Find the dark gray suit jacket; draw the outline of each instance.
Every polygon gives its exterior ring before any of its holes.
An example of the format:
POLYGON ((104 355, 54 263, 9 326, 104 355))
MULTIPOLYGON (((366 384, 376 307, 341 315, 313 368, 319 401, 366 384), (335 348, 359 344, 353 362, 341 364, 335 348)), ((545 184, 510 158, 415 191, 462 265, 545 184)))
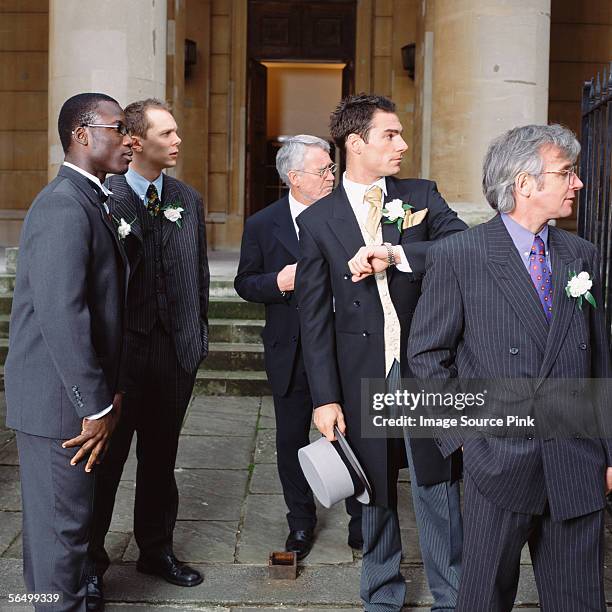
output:
MULTIPOLYGON (((529 274, 500 217, 496 216, 489 222, 440 242, 430 249, 422 296, 415 313, 408 346, 409 364, 415 375, 422 378, 534 379, 532 390, 537 421, 538 417, 537 393, 558 379, 609 378, 611 373, 609 351, 604 330, 603 304, 596 251, 591 243, 553 226, 549 227, 549 248, 553 277, 553 318, 549 327, 529 274), (585 303, 582 309, 564 291, 570 272, 587 271, 594 280, 593 291, 598 305, 597 310, 585 303)), ((459 429, 449 435, 438 437, 438 443, 446 456, 464 444, 464 468, 473 479, 480 492, 492 502, 511 511, 533 514, 542 513, 548 501, 553 520, 560 520, 588 514, 604 507, 604 478, 606 466, 612 465, 612 446, 608 440, 567 436, 556 438, 526 436, 516 437, 497 437, 493 435, 464 439, 459 429)), ((564 398, 548 398, 553 404, 564 398)))
MULTIPOLYGON (((342 405, 347 426, 347 436, 373 486, 377 505, 387 505, 394 497, 396 483, 389 481, 393 471, 388 469, 387 439, 361 437, 361 379, 385 379, 384 334, 384 315, 375 279, 371 276, 358 283, 352 283, 348 262, 364 244, 363 237, 344 188, 340 186, 299 215, 301 258, 298 263, 296 279, 304 359, 314 406, 336 402, 342 405)), ((382 224, 383 241, 402 245, 413 272, 404 273, 391 268, 387 276, 390 295, 401 325, 401 350, 404 355, 413 313, 420 296, 426 253, 436 240, 464 230, 466 226, 448 206, 432 181, 416 179, 398 179, 387 177, 387 201, 399 198, 413 205, 416 211, 429 208, 423 223, 400 232, 394 224, 382 224)), ((421 439, 411 445, 419 484, 431 484, 453 479, 452 461, 444 460, 430 439, 421 439)), ((402 360, 402 376, 410 376, 405 360, 402 360)))
MULTIPOLYGON (((174 203, 183 208, 181 227, 166 219, 162 219, 163 264, 170 317, 172 324, 172 333, 178 360, 187 373, 194 373, 208 352, 208 324, 209 274, 204 216, 202 198, 196 190, 175 178, 164 175, 161 198, 162 204, 174 203)), ((150 332, 155 320, 150 311, 150 294, 155 292, 155 284, 149 281, 144 267, 152 262, 143 261, 143 216, 148 214, 137 194, 131 189, 124 176, 112 176, 106 181, 113 194, 108 201, 111 212, 115 219, 123 218, 132 224, 132 232, 125 238, 125 248, 128 254, 131 270, 126 321, 126 330, 146 334, 150 332)))
POLYGON ((70 438, 80 433, 82 417, 97 413, 110 405, 117 387, 121 355, 123 311, 126 293, 127 260, 118 239, 116 228, 109 219, 91 182, 74 170, 62 165, 57 177, 38 194, 26 216, 22 230, 10 325, 9 351, 5 366, 5 379, 8 426, 28 434, 61 439, 70 438))

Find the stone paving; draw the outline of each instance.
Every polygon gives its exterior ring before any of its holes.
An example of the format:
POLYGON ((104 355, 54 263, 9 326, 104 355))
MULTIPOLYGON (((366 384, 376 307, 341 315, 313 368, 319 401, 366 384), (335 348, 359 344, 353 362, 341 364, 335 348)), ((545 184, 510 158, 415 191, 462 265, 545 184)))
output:
MULTIPOLYGON (((137 551, 132 532, 135 467, 133 456, 126 466, 107 543, 113 563, 106 576, 107 612, 167 612, 179 610, 207 610, 241 612, 264 612, 274 610, 311 610, 342 611, 360 609, 358 589, 361 558, 346 545, 347 519, 342 503, 329 510, 320 508, 315 547, 301 567, 297 581, 276 581, 268 578, 266 565, 269 551, 282 550, 287 532, 284 504, 275 464, 273 407, 271 397, 225 397, 195 396, 190 405, 182 433, 176 471, 181 500, 175 539, 176 556, 203 570, 205 580, 198 588, 179 588, 135 571, 137 551)), ((5 599, 8 593, 24 592, 21 574, 21 521, 17 455, 13 433, 0 427, 0 610, 27 611, 27 606, 10 606, 5 599)), ((404 546, 403 572, 408 582, 407 610, 426 610, 431 603, 420 559, 407 475, 403 472, 400 479, 400 521, 404 546)), ((537 595, 527 552, 525 553, 516 610, 537 610, 537 595)), ((612 573, 607 569, 607 581, 612 601, 612 573)))

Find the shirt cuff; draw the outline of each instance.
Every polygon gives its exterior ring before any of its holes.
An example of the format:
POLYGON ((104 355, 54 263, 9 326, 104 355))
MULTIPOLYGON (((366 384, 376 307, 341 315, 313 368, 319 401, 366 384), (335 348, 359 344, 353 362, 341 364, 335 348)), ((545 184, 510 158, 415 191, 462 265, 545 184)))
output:
POLYGON ((86 419, 91 420, 96 420, 101 418, 111 411, 113 407, 112 403, 110 406, 99 412, 95 414, 88 416, 85 417, 86 419))
POLYGON ((394 246, 394 255, 399 253, 400 257, 400 263, 396 264, 396 269, 400 271, 400 272, 411 273, 412 269, 408 261, 404 251, 403 247, 399 245, 394 246))

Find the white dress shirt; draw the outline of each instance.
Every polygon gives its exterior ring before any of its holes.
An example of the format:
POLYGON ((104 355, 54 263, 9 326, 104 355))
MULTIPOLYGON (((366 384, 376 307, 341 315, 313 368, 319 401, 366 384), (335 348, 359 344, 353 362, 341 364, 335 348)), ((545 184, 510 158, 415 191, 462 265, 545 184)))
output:
MULTIPOLYGON (((348 179, 345 171, 342 182, 350 204, 356 217, 360 227, 365 227, 370 208, 370 204, 364 200, 365 195, 373 187, 378 185, 382 190, 385 197, 387 194, 386 181, 385 177, 382 177, 372 184, 368 185, 357 183, 348 179)), ((401 272, 413 272, 403 249, 399 244, 394 247, 394 253, 400 254, 400 263, 396 265, 397 270, 401 272)))
POLYGON ((296 199, 289 190, 289 200, 290 210, 292 218, 296 233, 299 239, 299 229, 296 220, 301 213, 309 207, 303 204, 296 199))
MULTIPOLYGON (((103 185, 97 177, 91 174, 79 167, 69 162, 65 161, 62 164, 72 169, 82 175, 99 187, 103 193, 107 196, 112 195, 112 192, 103 185)), ((104 201, 103 205, 108 215, 109 211, 107 204, 104 201)))
MULTIPOLYGON (((112 192, 103 185, 98 178, 70 162, 64 161, 63 164, 84 176, 98 186, 105 195, 112 195, 112 192)), ((84 417, 90 420, 96 420, 104 416, 112 410, 113 406, 112 404, 100 412, 84 417)), ((103 204, 108 215, 109 210, 105 202, 103 204)))

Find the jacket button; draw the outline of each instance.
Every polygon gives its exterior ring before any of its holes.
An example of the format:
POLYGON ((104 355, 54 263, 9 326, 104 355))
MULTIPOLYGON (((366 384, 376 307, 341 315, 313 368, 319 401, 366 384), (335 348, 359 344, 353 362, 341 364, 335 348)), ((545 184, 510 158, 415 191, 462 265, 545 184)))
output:
POLYGON ((359 300, 355 300, 353 303, 353 304, 356 308, 360 307, 360 302, 359 300))
POLYGON ((344 280, 348 280, 352 277, 348 274, 344 274, 343 277, 344 280))
POLYGON ((511 347, 509 350, 510 354, 513 355, 517 355, 519 353, 519 349, 516 347, 511 347))
POLYGON ((582 350, 586 350, 587 348, 587 344, 585 343, 581 343, 579 346, 580 349, 582 350))
POLYGON ((369 336, 369 332, 366 330, 364 330, 362 334, 364 338, 369 336))
POLYGON ((292 336, 291 340, 293 341, 291 342, 295 342, 297 341, 297 337, 296 336, 292 336))
POLYGON ((299 305, 297 305, 295 306, 296 310, 299 310, 299 305))

